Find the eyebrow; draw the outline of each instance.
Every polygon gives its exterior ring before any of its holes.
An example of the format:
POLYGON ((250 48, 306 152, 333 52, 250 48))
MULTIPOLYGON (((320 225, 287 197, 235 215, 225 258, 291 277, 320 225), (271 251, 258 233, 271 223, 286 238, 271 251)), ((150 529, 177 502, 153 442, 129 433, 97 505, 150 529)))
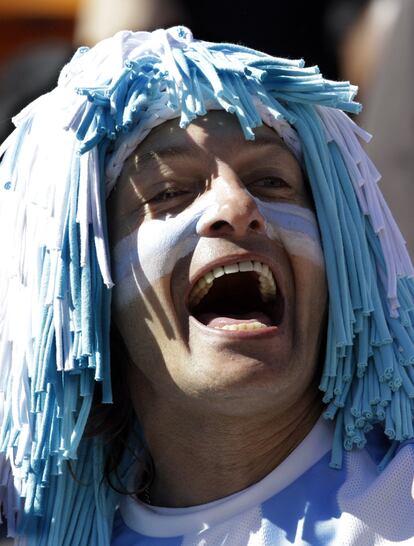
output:
MULTIPOLYGON (((191 157, 194 158, 195 154, 199 150, 198 146, 191 143, 190 145, 186 144, 167 144, 156 147, 142 154, 136 153, 134 160, 134 165, 138 173, 139 172, 144 170, 159 160, 175 159, 179 159, 191 157)), ((244 142, 251 142, 255 149, 258 149, 268 147, 277 147, 281 151, 290 153, 287 147, 282 140, 266 134, 267 135, 257 135, 254 140, 244 142)), ((235 141, 234 146, 237 146, 237 141, 235 141)))
POLYGON ((196 147, 180 144, 175 145, 169 144, 165 144, 167 145, 154 148, 142 154, 136 154, 134 160, 134 165, 138 172, 139 171, 143 170, 159 160, 176 159, 191 156, 196 151, 196 147))

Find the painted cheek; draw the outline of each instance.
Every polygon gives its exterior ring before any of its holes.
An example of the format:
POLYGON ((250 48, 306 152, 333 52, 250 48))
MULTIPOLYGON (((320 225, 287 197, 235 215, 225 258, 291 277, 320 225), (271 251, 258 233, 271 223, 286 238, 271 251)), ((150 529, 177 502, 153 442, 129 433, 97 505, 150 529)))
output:
POLYGON ((201 217, 209 216, 214 212, 210 212, 212 205, 211 199, 206 198, 199 200, 179 214, 161 219, 146 220, 139 228, 116 244, 113 251, 113 275, 118 292, 123 292, 122 300, 130 300, 139 293, 143 293, 156 282, 171 273, 178 260, 193 252, 200 238, 197 227, 201 217))
POLYGON ((269 238, 279 241, 291 255, 305 258, 310 260, 317 265, 324 268, 324 259, 321 244, 318 226, 315 215, 310 209, 296 205, 287 203, 269 203, 260 201, 256 199, 256 203, 259 211, 265 220, 266 224, 266 232, 269 238))

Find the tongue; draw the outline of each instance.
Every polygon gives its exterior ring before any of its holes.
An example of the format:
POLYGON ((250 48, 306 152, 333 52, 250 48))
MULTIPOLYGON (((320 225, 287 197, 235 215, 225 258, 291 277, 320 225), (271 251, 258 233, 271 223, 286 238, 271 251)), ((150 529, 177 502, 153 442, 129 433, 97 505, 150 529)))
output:
POLYGON ((264 313, 257 311, 258 312, 242 313, 233 315, 229 315, 224 317, 213 313, 202 313, 199 315, 197 315, 197 319, 202 323, 206 325, 211 327, 220 328, 226 325, 245 323, 259 322, 268 326, 272 326, 272 322, 269 316, 264 313))

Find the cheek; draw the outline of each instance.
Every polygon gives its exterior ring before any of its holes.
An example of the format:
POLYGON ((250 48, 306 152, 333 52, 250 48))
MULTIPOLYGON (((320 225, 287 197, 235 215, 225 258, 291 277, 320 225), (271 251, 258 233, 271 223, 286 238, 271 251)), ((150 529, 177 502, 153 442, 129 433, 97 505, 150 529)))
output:
POLYGON ((135 298, 154 291, 157 283, 162 280, 168 278, 179 260, 194 251, 199 238, 196 232, 196 228, 199 215, 195 215, 185 211, 175 217, 162 220, 157 219, 144 221, 139 228, 118 242, 115 246, 112 253, 112 262, 113 276, 115 283, 114 296, 119 304, 127 305, 135 298))
POLYGON ((136 258, 138 261, 137 265, 144 278, 147 285, 152 285, 161 278, 170 275, 178 261, 193 252, 198 241, 198 237, 196 233, 197 218, 188 217, 188 215, 182 214, 170 219, 162 220, 154 220, 146 222, 142 225, 138 231, 136 245, 136 258))
POLYGON ((260 202, 257 207, 265 220, 267 234, 271 239, 279 241, 284 247, 290 256, 295 257, 300 257, 321 269, 324 270, 324 261, 318 226, 315 216, 310 209, 287 203, 264 203, 260 202))
POLYGON ((327 287, 325 269, 315 264, 315 262, 303 256, 292 256, 291 261, 295 279, 296 300, 301 303, 301 313, 307 313, 310 315, 315 315, 315 321, 319 309, 324 309, 327 301, 327 287))
POLYGON ((164 278, 156 282, 153 287, 127 303, 119 301, 119 295, 114 287, 114 296, 112 304, 112 317, 125 343, 132 361, 142 369, 146 370, 145 375, 150 375, 149 370, 153 369, 156 374, 163 366, 156 363, 163 363, 165 355, 173 356, 176 346, 175 341, 178 337, 174 324, 169 313, 170 303, 168 296, 168 289, 169 281, 164 278))
POLYGON ((295 341, 295 345, 299 347, 306 346, 306 352, 309 356, 318 348, 322 331, 324 327, 328 302, 328 295, 326 277, 324 268, 318 266, 313 261, 304 257, 292 256, 291 261, 293 270, 295 289, 294 321, 295 327, 294 335, 295 341))
POLYGON ((301 339, 307 343, 312 339, 317 339, 315 332, 319 331, 323 323, 327 304, 327 286, 324 260, 317 221, 314 214, 310 209, 287 203, 260 203, 259 209, 266 222, 268 236, 277 241, 283 246, 289 256, 294 277, 295 303, 295 332, 296 342, 301 339))

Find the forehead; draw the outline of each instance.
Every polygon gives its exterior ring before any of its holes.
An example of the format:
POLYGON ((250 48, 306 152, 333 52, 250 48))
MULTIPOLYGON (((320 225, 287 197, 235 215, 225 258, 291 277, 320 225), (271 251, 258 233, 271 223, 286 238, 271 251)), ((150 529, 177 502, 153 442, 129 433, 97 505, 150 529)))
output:
POLYGON ((193 157, 204 155, 223 160, 238 159, 254 159, 256 153, 265 153, 266 151, 279 161, 299 173, 301 169, 296 159, 280 137, 273 129, 264 125, 255 129, 255 140, 246 140, 236 116, 222 111, 210 111, 206 116, 197 118, 185 129, 179 128, 179 118, 164 123, 152 130, 148 136, 136 149, 124 166, 124 170, 133 165, 141 170, 155 162, 165 159, 178 159, 182 156, 193 157))

